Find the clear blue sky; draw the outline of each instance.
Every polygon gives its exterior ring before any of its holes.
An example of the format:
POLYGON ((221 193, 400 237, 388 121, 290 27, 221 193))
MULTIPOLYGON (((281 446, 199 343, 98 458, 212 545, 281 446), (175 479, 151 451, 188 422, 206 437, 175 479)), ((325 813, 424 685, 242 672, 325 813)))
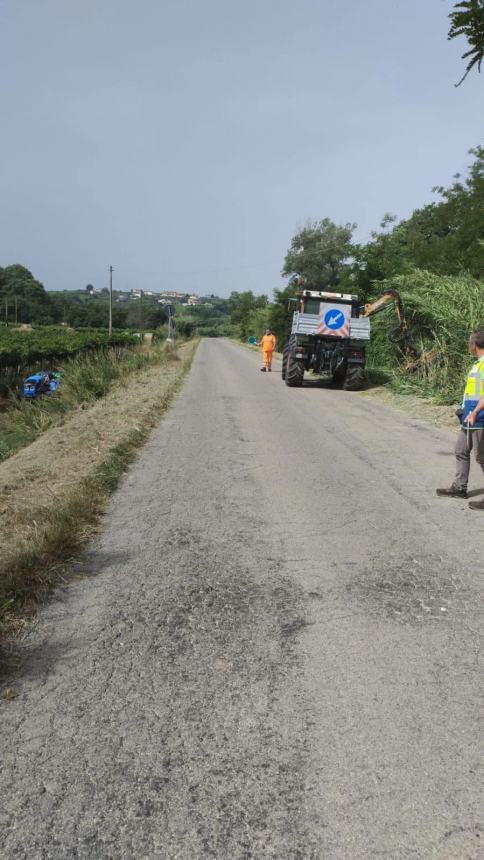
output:
POLYGON ((358 222, 358 238, 366 238, 387 210, 403 217, 432 199, 431 187, 447 183, 469 163, 468 149, 484 137, 484 75, 472 74, 458 90, 453 87, 464 71, 460 56, 467 45, 446 41, 451 0, 136 0, 0 0, 0 266, 21 261, 51 290, 107 284, 107 266, 115 266, 115 286, 230 294, 231 289, 269 293, 282 284, 279 274, 292 234, 308 217, 358 222))

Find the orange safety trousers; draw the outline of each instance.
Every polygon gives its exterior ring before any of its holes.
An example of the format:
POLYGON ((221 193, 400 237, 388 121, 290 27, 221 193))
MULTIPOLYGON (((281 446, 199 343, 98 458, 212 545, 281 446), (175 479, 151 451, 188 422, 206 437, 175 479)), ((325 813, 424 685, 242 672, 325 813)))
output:
POLYGON ((260 343, 262 350, 264 365, 267 369, 271 367, 272 359, 272 355, 274 350, 275 344, 275 339, 274 335, 264 335, 262 338, 260 343))

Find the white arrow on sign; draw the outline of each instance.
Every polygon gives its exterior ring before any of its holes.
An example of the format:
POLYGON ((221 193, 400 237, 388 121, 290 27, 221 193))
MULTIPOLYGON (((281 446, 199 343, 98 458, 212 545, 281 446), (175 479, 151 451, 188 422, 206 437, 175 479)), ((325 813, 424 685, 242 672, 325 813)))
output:
POLYGON ((335 315, 328 320, 327 325, 330 326, 336 323, 337 323, 341 316, 343 316, 343 320, 344 320, 344 316, 339 312, 338 311, 335 315))

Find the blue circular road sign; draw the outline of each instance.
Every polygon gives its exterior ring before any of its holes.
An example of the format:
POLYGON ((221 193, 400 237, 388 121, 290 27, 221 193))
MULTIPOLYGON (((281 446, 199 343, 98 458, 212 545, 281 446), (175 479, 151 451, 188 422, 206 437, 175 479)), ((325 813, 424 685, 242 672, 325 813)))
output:
POLYGON ((337 330, 343 327, 345 323, 345 315, 341 311, 337 309, 327 311, 324 317, 324 322, 328 329, 333 330, 337 330))

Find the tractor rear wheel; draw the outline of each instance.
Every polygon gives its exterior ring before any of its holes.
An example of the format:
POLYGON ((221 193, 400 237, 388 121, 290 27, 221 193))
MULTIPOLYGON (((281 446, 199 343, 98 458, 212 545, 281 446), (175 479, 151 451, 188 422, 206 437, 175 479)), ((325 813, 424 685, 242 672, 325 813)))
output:
POLYGON ((285 380, 286 376, 288 357, 289 345, 286 343, 283 349, 282 365, 282 369, 281 373, 282 377, 282 380, 285 380))
POLYGON ((349 365, 347 369, 345 379, 343 385, 343 389, 349 391, 356 391, 363 390, 366 386, 367 379, 365 369, 360 365, 349 365))
POLYGON ((304 367, 301 362, 296 361, 292 358, 288 357, 287 368, 286 366, 285 382, 288 387, 298 387, 302 386, 304 377, 304 367))

